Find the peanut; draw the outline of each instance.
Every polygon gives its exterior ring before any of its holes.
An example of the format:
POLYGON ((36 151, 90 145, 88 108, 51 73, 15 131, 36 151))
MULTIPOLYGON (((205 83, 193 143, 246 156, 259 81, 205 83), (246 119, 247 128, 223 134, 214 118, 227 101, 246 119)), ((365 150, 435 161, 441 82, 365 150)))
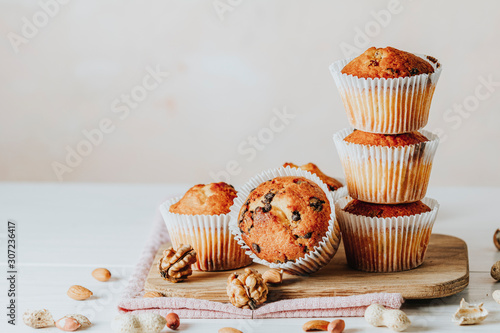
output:
POLYGON ((175 313, 171 312, 173 313, 169 313, 166 317, 166 323, 167 327, 173 330, 176 330, 180 325, 180 321, 179 316, 175 313))
POLYGON ((371 304, 366 310, 364 316, 367 322, 376 327, 385 326, 393 330, 398 332, 406 330, 411 324, 411 322, 404 312, 400 310, 387 309, 383 306, 378 304, 371 304))
POLYGON ((102 282, 106 282, 107 281, 111 278, 111 274, 110 271, 105 268, 97 268, 92 272, 92 276, 97 280, 102 282))
POLYGON ((244 333, 234 328, 230 327, 224 327, 220 329, 219 328, 218 333, 244 333))
POLYGON ((43 328, 47 327, 54 326, 54 321, 52 316, 48 310, 43 309, 41 310, 37 310, 33 311, 27 310, 23 315, 23 321, 27 326, 38 329, 39 328, 43 328))
POLYGON ((60 319, 55 322, 55 326, 60 329, 64 331, 75 331, 82 326, 76 319, 69 317, 65 317, 60 319))
POLYGON ((322 320, 313 320, 305 323, 302 327, 302 328, 305 332, 316 331, 327 331, 329 323, 328 321, 322 320))
POLYGON ((345 324, 344 320, 340 319, 336 319, 329 323, 327 329, 329 333, 339 333, 343 332, 345 328, 345 324))

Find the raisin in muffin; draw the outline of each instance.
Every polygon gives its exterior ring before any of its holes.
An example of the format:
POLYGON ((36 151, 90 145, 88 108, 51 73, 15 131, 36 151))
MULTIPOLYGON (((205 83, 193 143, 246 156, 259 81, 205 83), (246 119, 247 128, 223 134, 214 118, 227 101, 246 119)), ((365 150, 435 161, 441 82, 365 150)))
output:
POLYGON ((196 185, 189 189, 181 199, 170 207, 170 212, 173 213, 191 215, 212 215, 227 214, 229 211, 234 199, 237 195, 237 193, 233 186, 223 182, 218 183, 204 184, 196 185))
POLYGON ((328 187, 330 191, 334 191, 343 186, 339 181, 323 173, 315 164, 311 163, 305 164, 301 166, 296 165, 288 162, 283 164, 283 167, 299 168, 303 170, 308 171, 312 173, 317 175, 328 187))
POLYGON ((238 192, 230 185, 222 182, 204 185, 196 185, 189 189, 182 198, 174 198, 164 203, 160 208, 174 248, 178 248, 182 244, 190 244, 197 253, 197 262, 192 265, 193 269, 204 271, 217 271, 235 269, 249 265, 252 261, 234 238, 229 229, 230 216, 229 211, 238 192))
POLYGON ((350 196, 361 201, 382 204, 394 204, 414 202, 425 198, 435 153, 440 139, 429 131, 422 131, 396 135, 377 134, 365 132, 358 130, 346 129, 334 134, 334 141, 341 160, 345 175, 347 188, 350 196))
POLYGON ((440 63, 433 57, 413 54, 390 47, 382 48, 371 47, 359 56, 353 59, 346 59, 335 62, 331 65, 330 69, 342 98, 348 119, 352 127, 368 132, 390 134, 399 134, 419 130, 427 124, 431 102, 442 69, 440 63))
POLYGON ((434 72, 434 68, 429 62, 414 54, 396 49, 392 47, 380 48, 371 47, 362 54, 351 61, 340 71, 345 74, 363 78, 396 78, 424 74, 429 74, 434 72))
POLYGON ((331 209, 328 198, 321 188, 314 182, 303 177, 293 176, 286 176, 272 179, 261 184, 251 192, 246 201, 240 210, 238 220, 242 238, 251 249, 257 257, 272 263, 283 263, 296 260, 303 257, 310 251, 319 244, 328 231, 331 209))
POLYGON ((437 216, 439 205, 436 200, 428 198, 412 203, 392 205, 366 203, 358 200, 354 200, 345 193, 340 193, 340 197, 335 203, 335 212, 340 225, 347 261, 352 268, 364 271, 375 272, 392 272, 408 270, 417 267, 423 263, 435 220, 437 216))
POLYGON ((401 216, 407 216, 419 214, 431 211, 429 207, 421 201, 403 204, 396 204, 392 205, 384 204, 376 204, 364 202, 359 200, 354 199, 346 205, 343 210, 351 214, 369 217, 387 218, 401 216))

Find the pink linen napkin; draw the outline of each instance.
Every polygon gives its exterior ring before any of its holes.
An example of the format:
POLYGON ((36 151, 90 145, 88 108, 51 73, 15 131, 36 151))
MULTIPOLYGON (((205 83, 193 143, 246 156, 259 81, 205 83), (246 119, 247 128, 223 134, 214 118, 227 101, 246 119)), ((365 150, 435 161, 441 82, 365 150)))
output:
POLYGON ((171 312, 176 312, 181 318, 206 319, 235 319, 244 318, 248 319, 267 318, 289 318, 359 316, 363 316, 366 308, 374 302, 390 308, 399 309, 404 301, 400 293, 376 293, 343 297, 327 297, 294 299, 278 301, 266 304, 255 310, 237 308, 230 304, 197 299, 172 297, 148 298, 143 298, 145 282, 158 249, 163 244, 170 239, 162 217, 158 212, 151 233, 140 259, 124 291, 118 306, 119 312, 138 312, 151 311, 164 316, 171 312))

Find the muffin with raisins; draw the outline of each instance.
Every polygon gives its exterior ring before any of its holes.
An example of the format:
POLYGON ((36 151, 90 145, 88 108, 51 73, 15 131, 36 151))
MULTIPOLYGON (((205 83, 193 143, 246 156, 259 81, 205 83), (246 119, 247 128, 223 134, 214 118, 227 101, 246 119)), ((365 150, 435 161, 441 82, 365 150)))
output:
POLYGON ((294 261, 305 256, 308 252, 315 248, 327 233, 330 219, 331 207, 323 190, 315 183, 303 177, 288 176, 275 178, 260 185, 250 193, 246 202, 241 208, 239 216, 239 227, 241 231, 242 238, 256 256, 271 263, 285 263, 289 261, 294 261))
POLYGON ((173 245, 175 249, 182 244, 190 244, 197 253, 197 261, 191 268, 204 271, 217 271, 235 269, 249 265, 252 261, 234 238, 229 229, 230 216, 228 214, 235 198, 238 194, 232 185, 222 182, 204 185, 200 184, 194 186, 187 191, 182 198, 175 198, 164 203, 160 208, 163 216, 173 245))
POLYGON ((329 191, 327 185, 316 175, 298 168, 282 167, 263 171, 250 179, 239 191, 235 203, 231 208, 231 230, 239 244, 247 250, 247 254, 257 263, 281 270, 294 275, 307 275, 315 272, 328 264, 336 253, 340 242, 340 227, 335 218, 333 192, 329 191))
POLYGON ((441 65, 434 57, 414 54, 396 49, 392 47, 380 48, 371 47, 358 57, 337 61, 331 65, 330 69, 338 88, 343 101, 350 124, 354 128, 373 133, 398 134, 415 131, 424 127, 428 120, 430 107, 434 91, 441 72, 441 65))

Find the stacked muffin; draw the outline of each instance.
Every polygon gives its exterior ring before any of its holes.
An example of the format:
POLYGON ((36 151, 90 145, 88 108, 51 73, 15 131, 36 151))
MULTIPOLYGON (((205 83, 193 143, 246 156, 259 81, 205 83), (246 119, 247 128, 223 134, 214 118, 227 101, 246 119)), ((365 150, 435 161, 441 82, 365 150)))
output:
POLYGON ((337 195, 336 212, 342 232, 348 262, 351 267, 364 271, 385 272, 408 270, 419 266, 423 261, 438 208, 437 201, 425 197, 434 155, 439 141, 437 136, 422 129, 427 123, 431 101, 441 70, 439 62, 433 57, 412 54, 389 47, 381 49, 372 47, 356 58, 338 61, 332 64, 330 68, 341 95, 352 129, 344 129, 334 135, 334 141, 340 156, 346 177, 348 195, 337 195))

